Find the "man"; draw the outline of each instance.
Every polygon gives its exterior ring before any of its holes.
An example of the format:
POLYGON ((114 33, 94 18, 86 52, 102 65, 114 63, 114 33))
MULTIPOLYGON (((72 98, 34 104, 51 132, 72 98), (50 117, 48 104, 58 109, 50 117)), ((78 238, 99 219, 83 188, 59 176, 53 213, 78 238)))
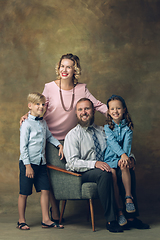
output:
MULTIPOLYGON (((70 131, 66 136, 64 143, 64 153, 66 160, 66 169, 72 171, 81 172, 82 176, 82 183, 87 182, 96 182, 98 189, 99 197, 104 210, 104 215, 107 221, 106 228, 111 232, 123 232, 123 230, 116 220, 116 216, 114 194, 112 178, 111 169, 107 163, 103 162, 103 153, 106 148, 106 144, 105 135, 102 127, 94 126, 94 108, 93 104, 90 100, 86 98, 81 98, 77 103, 76 109, 76 113, 78 121, 78 125, 70 131)), ((142 226, 143 224, 141 221, 137 219, 142 226)), ((130 219, 135 221, 134 218, 130 219)))

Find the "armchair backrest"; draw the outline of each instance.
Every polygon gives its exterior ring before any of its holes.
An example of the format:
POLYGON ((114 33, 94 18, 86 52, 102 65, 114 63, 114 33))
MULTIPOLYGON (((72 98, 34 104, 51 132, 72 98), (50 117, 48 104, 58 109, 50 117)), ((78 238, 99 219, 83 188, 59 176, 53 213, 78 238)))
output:
POLYGON ((58 155, 59 151, 58 148, 54 147, 51 143, 47 143, 46 146, 46 155, 47 163, 50 164, 54 165, 55 166, 60 167, 64 169, 65 169, 65 165, 66 163, 65 159, 61 160, 60 161, 60 157, 58 155))

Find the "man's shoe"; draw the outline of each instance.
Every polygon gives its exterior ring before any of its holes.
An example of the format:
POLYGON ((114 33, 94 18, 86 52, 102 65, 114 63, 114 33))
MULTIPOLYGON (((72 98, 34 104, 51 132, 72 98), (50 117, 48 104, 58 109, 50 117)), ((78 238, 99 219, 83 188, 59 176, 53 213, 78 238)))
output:
POLYGON ((111 232, 117 233, 118 232, 123 232, 123 230, 120 225, 119 225, 117 221, 111 221, 109 225, 109 223, 106 224, 107 231, 108 230, 111 232))
POLYGON ((135 217, 133 221, 129 221, 128 219, 127 225, 129 228, 144 229, 148 229, 151 227, 149 225, 144 223, 140 220, 136 218, 135 217))

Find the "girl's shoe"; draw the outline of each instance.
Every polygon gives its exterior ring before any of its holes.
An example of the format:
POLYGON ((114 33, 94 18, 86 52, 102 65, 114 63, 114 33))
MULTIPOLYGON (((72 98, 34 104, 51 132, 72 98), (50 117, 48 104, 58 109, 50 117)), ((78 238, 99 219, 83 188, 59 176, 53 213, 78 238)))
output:
POLYGON ((118 218, 118 224, 121 226, 123 226, 127 224, 127 220, 124 215, 120 215, 118 218))
MULTIPOLYGON (((133 202, 132 203, 126 203, 126 212, 130 213, 134 213, 136 210, 133 202)), ((126 196, 125 199, 129 199, 128 198, 132 199, 132 201, 133 201, 133 197, 131 196, 126 196)))

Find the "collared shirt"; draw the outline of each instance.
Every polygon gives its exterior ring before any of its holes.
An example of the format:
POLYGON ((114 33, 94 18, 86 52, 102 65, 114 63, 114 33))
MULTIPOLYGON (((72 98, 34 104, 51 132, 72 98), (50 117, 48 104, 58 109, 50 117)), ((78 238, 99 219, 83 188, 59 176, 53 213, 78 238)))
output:
POLYGON ((109 127, 109 125, 105 125, 104 128, 106 136, 107 142, 107 148, 105 153, 104 160, 111 168, 117 168, 118 164, 119 159, 120 161, 121 155, 125 153, 127 156, 131 156, 131 148, 133 135, 133 131, 128 127, 126 122, 125 119, 123 119, 120 124, 121 125, 118 125, 115 123, 114 122, 115 126, 113 130, 112 131, 109 127))
POLYGON ((36 121, 34 116, 30 114, 29 113, 28 119, 27 119, 23 122, 21 127, 20 130, 20 160, 22 160, 24 164, 24 165, 32 163, 33 164, 39 165, 42 159, 42 165, 46 164, 45 152, 46 140, 51 143, 57 147, 60 143, 57 139, 54 138, 48 128, 45 120, 40 120, 36 121))
MULTIPOLYGON (((96 161, 97 161, 95 153, 95 149, 94 142, 92 138, 92 132, 87 128, 82 127, 78 124, 76 127, 69 131, 65 138, 64 145, 64 153, 66 160, 66 169, 72 171, 80 172, 84 172, 88 170, 93 169, 95 166, 96 161)), ((102 152, 104 152, 106 148, 106 143, 105 134, 102 127, 97 126, 93 125, 95 132, 100 144, 102 152)))

